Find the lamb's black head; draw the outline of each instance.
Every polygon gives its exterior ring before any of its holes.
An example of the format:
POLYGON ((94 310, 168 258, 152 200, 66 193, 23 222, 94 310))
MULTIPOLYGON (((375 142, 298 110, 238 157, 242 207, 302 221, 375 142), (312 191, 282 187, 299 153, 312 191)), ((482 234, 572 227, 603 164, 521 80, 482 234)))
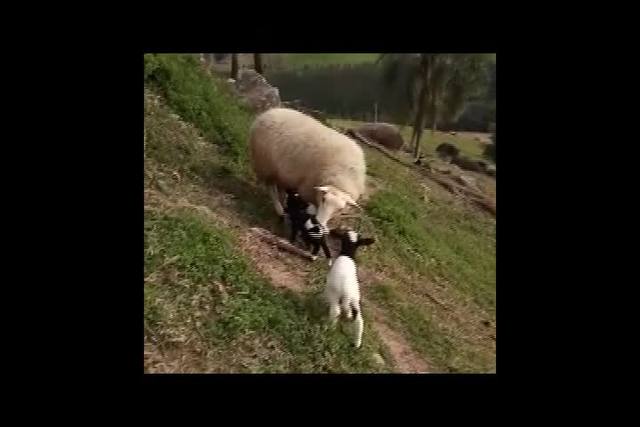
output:
POLYGON ((329 232, 333 235, 340 238, 341 242, 341 248, 339 256, 343 255, 351 257, 353 259, 355 259, 356 250, 362 246, 367 246, 373 244, 376 240, 373 238, 364 238, 360 236, 357 232, 350 230, 342 230, 334 229, 329 232))
POLYGON ((306 209, 309 204, 301 198, 299 194, 291 190, 287 190, 286 210, 291 213, 298 211, 302 211, 306 209))

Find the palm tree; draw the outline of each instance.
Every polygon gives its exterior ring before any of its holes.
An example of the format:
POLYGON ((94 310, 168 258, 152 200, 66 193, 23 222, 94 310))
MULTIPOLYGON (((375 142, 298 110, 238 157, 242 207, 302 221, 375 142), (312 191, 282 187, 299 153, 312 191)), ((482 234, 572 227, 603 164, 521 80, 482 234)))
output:
POLYGON ((418 160, 420 153, 420 141, 426 120, 429 121, 432 133, 436 132, 438 122, 449 122, 455 120, 462 112, 468 98, 479 93, 485 86, 487 77, 485 64, 488 58, 486 54, 423 54, 382 54, 378 60, 383 62, 385 68, 383 74, 385 82, 389 85, 396 85, 404 88, 415 113, 412 137, 410 143, 414 150, 414 157, 418 160))

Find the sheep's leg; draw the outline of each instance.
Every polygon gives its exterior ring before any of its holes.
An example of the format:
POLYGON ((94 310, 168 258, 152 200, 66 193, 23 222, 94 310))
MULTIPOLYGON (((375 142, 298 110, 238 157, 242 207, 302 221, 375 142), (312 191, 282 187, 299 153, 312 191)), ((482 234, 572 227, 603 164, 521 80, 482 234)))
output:
POLYGON ((282 220, 285 215, 280 196, 280 192, 276 184, 270 184, 269 187, 269 193, 274 205, 275 210, 282 220))
POLYGON ((297 229, 293 223, 292 223, 291 227, 290 242, 293 244, 295 244, 295 242, 297 235, 298 230, 297 229))
POLYGON ((340 307, 338 303, 334 302, 335 303, 331 303, 330 307, 329 318, 331 327, 335 327, 336 325, 341 312, 340 307))

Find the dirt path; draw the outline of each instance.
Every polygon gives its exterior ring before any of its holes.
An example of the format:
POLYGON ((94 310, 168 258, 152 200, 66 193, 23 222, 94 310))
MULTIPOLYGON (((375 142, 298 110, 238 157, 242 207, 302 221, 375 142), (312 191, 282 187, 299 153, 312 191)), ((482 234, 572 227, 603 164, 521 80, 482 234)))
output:
POLYGON ((390 328, 382 310, 379 308, 367 302, 367 313, 371 316, 370 321, 373 322, 373 326, 379 336, 387 348, 393 359, 392 362, 397 372, 404 373, 428 373, 430 370, 429 365, 422 357, 412 350, 410 346, 401 334, 390 328))
POLYGON ((240 244, 244 253, 250 257, 259 271, 268 278, 275 287, 288 289, 297 292, 301 292, 305 290, 310 268, 309 262, 295 255, 280 249, 276 246, 268 243, 258 238, 253 234, 248 231, 240 238, 240 244))

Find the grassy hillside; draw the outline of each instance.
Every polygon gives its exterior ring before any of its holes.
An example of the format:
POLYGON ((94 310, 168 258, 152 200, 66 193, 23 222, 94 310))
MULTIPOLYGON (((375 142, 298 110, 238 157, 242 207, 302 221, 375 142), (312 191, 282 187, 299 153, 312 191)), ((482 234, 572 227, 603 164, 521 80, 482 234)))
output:
POLYGON ((366 208, 360 231, 377 237, 377 243, 362 252, 360 265, 365 325, 363 348, 355 352, 351 346, 350 325, 346 323, 334 331, 326 327, 326 308, 320 296, 328 268, 325 261, 312 263, 279 251, 256 239, 247 229, 258 226, 283 234, 265 190, 257 184, 246 161, 246 137, 252 118, 225 89, 224 84, 203 72, 192 57, 175 55, 145 56, 145 372, 483 372, 495 370, 495 220, 459 201, 413 171, 392 162, 373 149, 366 148, 369 192, 362 204, 366 208))

